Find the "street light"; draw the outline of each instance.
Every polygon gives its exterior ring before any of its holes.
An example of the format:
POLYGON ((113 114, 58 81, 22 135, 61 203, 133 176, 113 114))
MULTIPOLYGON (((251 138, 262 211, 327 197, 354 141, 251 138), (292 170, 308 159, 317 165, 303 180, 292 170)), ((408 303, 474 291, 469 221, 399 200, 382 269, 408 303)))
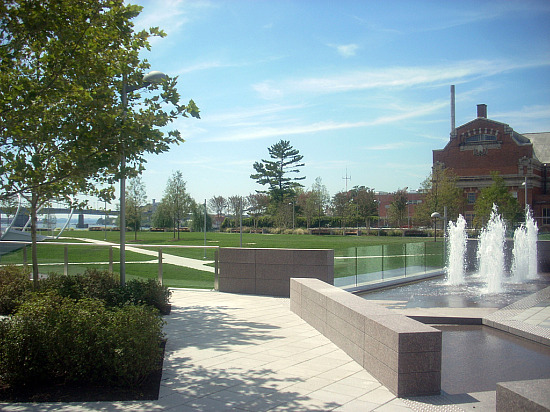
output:
POLYGON ((437 240, 437 236, 436 238, 437 232, 437 219, 441 218, 441 215, 437 212, 435 212, 431 214, 431 218, 435 219, 434 220, 434 242, 438 241, 437 240))
POLYGON ((529 205, 527 203, 527 176, 525 176, 525 181, 520 185, 525 186, 525 209, 526 211, 529 205))
POLYGON ((295 201, 293 201, 287 204, 292 205, 292 217, 293 227, 293 231, 295 228, 295 201))
MULTIPOLYGON (((125 176, 126 160, 124 149, 124 144, 121 145, 121 155, 120 168, 121 172, 120 187, 120 282, 123 287, 125 284, 125 235, 126 230, 125 209, 125 186, 126 180, 125 176)), ((143 76, 141 85, 129 86, 127 83, 127 77, 126 73, 123 73, 123 81, 121 93, 122 109, 122 120, 125 121, 127 110, 127 94, 153 84, 159 83, 168 77, 167 75, 159 71, 152 71, 143 76)))

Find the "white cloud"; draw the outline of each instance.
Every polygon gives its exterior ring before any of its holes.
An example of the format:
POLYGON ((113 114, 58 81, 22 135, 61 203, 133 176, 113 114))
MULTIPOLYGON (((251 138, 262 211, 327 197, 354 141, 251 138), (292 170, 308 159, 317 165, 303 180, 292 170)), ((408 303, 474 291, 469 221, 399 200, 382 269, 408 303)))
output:
POLYGON ((525 133, 546 132, 550 131, 550 105, 533 105, 529 106, 525 106, 518 110, 506 112, 501 112, 493 114, 489 114, 489 118, 501 121, 509 125, 517 131, 521 133, 525 133))
POLYGON ((351 57, 356 55, 356 51, 358 50, 359 46, 356 44, 349 44, 343 45, 329 44, 328 46, 336 49, 338 53, 342 56, 346 58, 351 57))
POLYGON ((365 147, 366 150, 379 151, 393 150, 411 147, 419 144, 415 142, 406 141, 402 141, 400 142, 396 142, 383 144, 367 147, 365 147))
POLYGON ((268 126, 241 128, 236 127, 232 130, 228 132, 223 132, 216 136, 204 139, 204 141, 242 141, 262 139, 272 137, 318 133, 337 130, 342 130, 374 126, 399 122, 408 119, 425 116, 442 108, 448 105, 448 101, 437 101, 422 105, 417 105, 399 109, 399 112, 391 115, 382 116, 368 121, 351 121, 345 122, 327 121, 317 122, 306 124, 292 124, 286 119, 276 119, 271 124, 280 124, 284 126, 268 126))
POLYGON ((550 105, 535 105, 531 106, 523 106, 520 110, 505 112, 496 113, 492 117, 500 119, 507 119, 506 122, 512 124, 514 123, 514 120, 527 119, 546 119, 550 118, 550 105))
POLYGON ((144 6, 142 11, 135 21, 135 26, 137 30, 147 29, 151 27, 159 27, 169 33, 173 33, 179 31, 183 25, 191 21, 191 17, 198 18, 200 9, 208 9, 216 6, 215 4, 208 1, 201 1, 195 0, 191 1, 181 0, 137 0, 130 3, 144 6))
POLYGON ((266 100, 271 100, 276 99, 282 97, 283 93, 282 91, 272 86, 272 82, 268 81, 259 83, 252 86, 255 91, 260 95, 260 97, 266 100))
POLYGON ((424 66, 414 66, 373 68, 321 77, 309 77, 298 79, 288 79, 277 82, 270 80, 265 81, 255 86, 256 90, 265 98, 283 97, 288 94, 299 93, 325 94, 394 87, 416 87, 422 85, 454 84, 479 78, 488 77, 505 72, 545 66, 550 66, 550 60, 548 58, 538 60, 521 62, 496 60, 469 60, 438 65, 424 66))

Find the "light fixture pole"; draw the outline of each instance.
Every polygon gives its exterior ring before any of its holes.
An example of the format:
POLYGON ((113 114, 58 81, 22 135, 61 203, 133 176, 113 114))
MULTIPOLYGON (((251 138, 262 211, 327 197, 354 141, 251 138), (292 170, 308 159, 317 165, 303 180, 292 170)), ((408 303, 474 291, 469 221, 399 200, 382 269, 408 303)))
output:
POLYGON ((293 231, 295 228, 295 201, 293 201, 288 204, 291 205, 292 205, 292 215, 293 231))
POLYGON ((243 208, 242 201, 243 203, 242 195, 239 200, 239 213, 240 237, 240 246, 242 249, 242 220, 243 208))
POLYGON ((529 206, 527 203, 527 174, 525 177, 525 180, 522 184, 522 186, 525 186, 525 209, 526 211, 529 206))
POLYGON ((438 241, 437 240, 437 219, 438 219, 442 216, 437 212, 435 212, 431 214, 431 216, 434 220, 434 242, 438 241))
MULTIPOLYGON (((125 267, 125 241, 126 223, 125 210, 126 196, 125 192, 126 180, 126 157, 124 149, 124 135, 123 137, 121 147, 121 154, 120 169, 121 173, 120 184, 120 254, 120 283, 124 287, 126 274, 125 267)), ((122 117, 123 125, 126 118, 128 102, 127 101, 127 94, 155 83, 159 83, 168 77, 167 75, 159 71, 152 71, 143 76, 141 85, 129 86, 127 83, 127 74, 123 72, 122 81, 121 99, 122 105, 122 117)))

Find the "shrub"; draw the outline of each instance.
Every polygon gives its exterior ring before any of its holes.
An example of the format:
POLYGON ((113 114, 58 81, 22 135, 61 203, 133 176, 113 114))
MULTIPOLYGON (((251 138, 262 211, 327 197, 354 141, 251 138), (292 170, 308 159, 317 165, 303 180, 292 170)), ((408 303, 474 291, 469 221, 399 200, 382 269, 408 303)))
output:
POLYGON ((168 288, 160 284, 157 280, 153 279, 142 280, 138 279, 133 279, 126 282, 126 286, 120 286, 112 289, 107 300, 107 304, 114 306, 121 306, 130 304, 135 305, 149 305, 155 307, 163 314, 167 314, 169 309, 169 301, 171 294, 168 288))
POLYGON ((106 270, 88 269, 81 275, 63 275, 55 273, 50 273, 48 277, 40 281, 40 288, 43 290, 55 290, 59 295, 79 300, 85 298, 94 298, 106 300, 109 296, 111 290, 120 286, 112 273, 106 270))
POLYGON ((125 286, 121 286, 111 272, 105 270, 89 269, 81 275, 64 275, 53 273, 41 281, 41 291, 54 291, 61 296, 77 300, 91 298, 104 300, 107 306, 116 306, 121 307, 125 305, 149 305, 158 309, 161 313, 166 314, 168 310, 171 293, 167 287, 163 286, 155 279, 133 279, 128 281, 125 286))
POLYGON ((29 273, 26 269, 14 266, 5 266, 0 268, 0 315, 8 315, 14 312, 20 304, 25 294, 32 289, 32 283, 29 277, 29 273))
POLYGON ((77 301, 49 292, 45 294, 36 294, 22 305, 12 317, 4 319, 0 324, 0 380, 11 385, 37 383, 47 381, 64 382, 68 381, 84 383, 105 382, 115 385, 129 386, 138 384, 149 374, 158 368, 162 354, 161 344, 163 322, 154 309, 146 306, 129 306, 108 309, 102 300, 94 299, 84 299, 77 301))

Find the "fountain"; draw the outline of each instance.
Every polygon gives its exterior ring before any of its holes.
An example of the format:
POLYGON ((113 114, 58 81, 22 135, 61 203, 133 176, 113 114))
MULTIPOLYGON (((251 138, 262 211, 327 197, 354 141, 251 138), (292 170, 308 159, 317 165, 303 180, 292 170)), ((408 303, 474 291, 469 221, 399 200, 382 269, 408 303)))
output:
POLYGON ((504 266, 504 250, 506 226, 498 212, 496 205, 493 206, 489 221, 484 229, 482 229, 479 239, 479 243, 477 253, 477 257, 479 264, 479 269, 478 276, 486 282, 486 293, 494 294, 503 292, 504 266))
POLYGON ((455 224, 451 220, 448 225, 448 231, 449 247, 447 261, 448 263, 446 268, 448 285, 462 285, 465 281, 465 274, 466 264, 465 259, 467 244, 466 219, 460 214, 455 224))
POLYGON ((529 268, 527 278, 530 279, 536 279, 538 270, 537 248, 538 232, 538 228, 536 223, 530 211, 531 210, 527 210, 526 216, 527 242, 529 246, 529 258, 528 260, 529 264, 529 268))
POLYGON ((516 230, 514 252, 516 259, 512 266, 505 256, 505 224, 494 207, 490 219, 478 240, 467 240, 465 219, 460 215, 455 223, 448 223, 448 258, 445 270, 445 278, 434 279, 362 295, 367 299, 392 300, 407 308, 432 308, 436 307, 457 308, 504 308, 524 296, 548 286, 550 279, 537 273, 537 226, 531 214, 526 215, 526 223, 516 230), (477 248, 477 255, 473 249, 477 248), (474 265, 477 269, 473 270, 474 265))
POLYGON ((528 280, 532 280, 537 278, 537 246, 538 228, 529 209, 526 212, 526 222, 516 229, 514 235, 514 242, 513 257, 511 271, 511 281, 515 283, 521 283, 528 280))
MULTIPOLYGON (((537 279, 537 241, 538 229, 530 211, 526 211, 526 222, 516 229, 514 233, 514 239, 513 258, 509 277, 506 273, 504 251, 506 226, 498 212, 497 208, 494 204, 489 221, 481 233, 477 249, 478 269, 477 278, 486 284, 479 292, 490 294, 496 294, 504 292, 504 282, 523 283, 527 281, 537 279)), ((448 229, 449 248, 448 257, 448 263, 446 268, 447 278, 447 284, 455 286, 465 284, 465 261, 467 237, 466 230, 466 223, 463 217, 459 216, 456 223, 449 222, 448 229)))

